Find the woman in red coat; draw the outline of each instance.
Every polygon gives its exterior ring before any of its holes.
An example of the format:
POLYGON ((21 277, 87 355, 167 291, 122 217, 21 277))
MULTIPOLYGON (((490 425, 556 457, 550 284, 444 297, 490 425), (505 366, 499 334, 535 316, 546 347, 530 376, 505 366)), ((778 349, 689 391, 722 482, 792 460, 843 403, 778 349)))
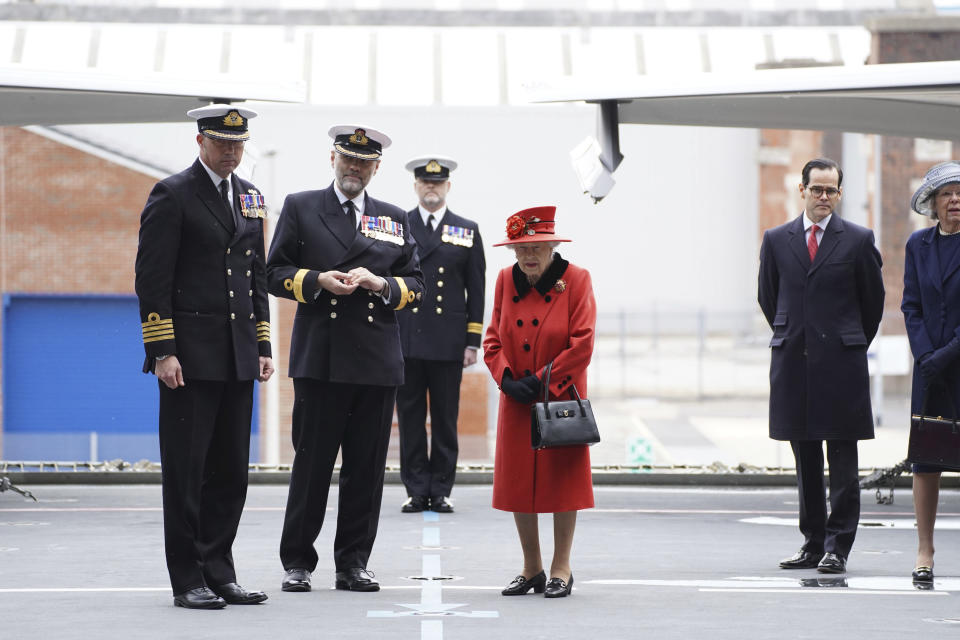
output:
POLYGON ((575 386, 582 398, 587 396, 586 372, 593 350, 596 309, 589 272, 566 261, 553 250, 561 242, 569 241, 554 234, 555 207, 538 207, 521 211, 507 219, 507 239, 493 246, 508 246, 516 252, 517 262, 498 273, 491 321, 483 343, 485 362, 500 389, 493 491, 493 508, 513 512, 524 557, 523 572, 503 591, 504 595, 524 595, 531 589, 548 597, 569 596, 573 584, 570 557, 577 510, 594 507, 588 446, 533 450, 530 443, 531 404, 542 398, 545 367, 553 361, 550 379, 550 398, 567 399, 570 386, 575 386), (538 513, 554 513, 554 552, 549 583, 544 573, 539 544, 538 513))

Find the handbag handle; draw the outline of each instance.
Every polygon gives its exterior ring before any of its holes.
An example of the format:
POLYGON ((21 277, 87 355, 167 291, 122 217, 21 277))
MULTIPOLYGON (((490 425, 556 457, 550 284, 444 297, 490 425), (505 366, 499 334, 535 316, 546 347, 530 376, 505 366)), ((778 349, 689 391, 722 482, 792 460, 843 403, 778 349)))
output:
MULTIPOLYGON (((553 362, 552 360, 547 366, 545 370, 544 389, 544 412, 548 420, 550 419, 549 406, 549 385, 553 362)), ((576 400, 580 411, 581 417, 585 417, 586 413, 580 396, 574 383, 567 389, 571 400, 576 400)))
POLYGON ((920 419, 919 420, 921 430, 923 427, 924 421, 927 417, 927 409, 931 388, 935 386, 943 386, 945 394, 949 402, 953 415, 951 419, 953 427, 952 431, 956 434, 960 428, 958 424, 958 419, 956 407, 948 386, 942 381, 938 383, 929 385, 925 387, 920 419))

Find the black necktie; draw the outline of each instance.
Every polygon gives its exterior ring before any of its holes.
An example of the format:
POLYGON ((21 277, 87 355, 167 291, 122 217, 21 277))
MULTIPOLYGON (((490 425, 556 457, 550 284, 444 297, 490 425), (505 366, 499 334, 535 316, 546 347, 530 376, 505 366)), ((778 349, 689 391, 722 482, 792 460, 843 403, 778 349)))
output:
POLYGON ((221 196, 224 203, 230 213, 236 229, 241 229, 242 219, 241 219, 237 210, 232 203, 229 196, 229 178, 223 178, 219 185, 221 196))
POLYGON ((232 208, 229 197, 229 184, 227 179, 222 179, 219 185, 220 191, 221 196, 224 203, 231 212, 232 208))
POLYGON ((428 231, 428 233, 432 233, 434 230, 434 222, 435 218, 433 214, 430 214, 428 217, 426 226, 428 231))
POLYGON ((357 228, 357 221, 355 204, 352 200, 348 200, 343 204, 346 208, 352 224, 352 227, 355 231, 357 228))

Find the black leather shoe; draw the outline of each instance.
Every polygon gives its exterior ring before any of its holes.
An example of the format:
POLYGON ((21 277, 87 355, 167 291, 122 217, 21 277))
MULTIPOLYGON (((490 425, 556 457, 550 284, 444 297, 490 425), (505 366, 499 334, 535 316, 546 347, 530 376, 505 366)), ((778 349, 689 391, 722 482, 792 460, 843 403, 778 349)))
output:
POLYGON ((336 589, 363 592, 372 592, 379 591, 380 587, 379 583, 372 579, 375 575, 363 568, 350 568, 343 571, 336 572, 336 577, 335 585, 336 589))
POLYGON ((834 553, 825 553, 817 567, 818 572, 825 573, 844 573, 846 562, 844 558, 834 553))
POLYGON ((431 510, 435 512, 444 513, 452 513, 454 510, 453 504, 447 497, 441 496, 431 498, 431 510))
POLYGON ((917 566, 912 573, 912 578, 914 582, 933 582, 934 578, 932 567, 926 566, 917 566))
POLYGON ((429 502, 427 498, 423 496, 411 496, 402 504, 401 511, 404 513, 418 513, 427 510, 429 506, 429 502))
POLYGON ((174 596, 174 606, 192 609, 220 609, 226 607, 227 602, 212 591, 207 587, 199 587, 174 596))
POLYGON ((792 556, 780 561, 779 566, 783 569, 801 569, 816 568, 823 557, 823 553, 818 553, 801 550, 792 556))
POLYGON ((524 595, 532 588, 536 594, 544 593, 546 582, 546 574, 542 571, 528 579, 521 575, 516 576, 512 582, 507 587, 502 590, 502 595, 507 596, 524 595))
POLYGON ((282 590, 288 592, 307 592, 311 591, 311 571, 300 568, 287 569, 282 584, 282 590))
POLYGON ((546 586, 544 596, 547 598, 556 598, 565 597, 571 595, 574 578, 571 572, 569 582, 565 582, 563 579, 554 577, 550 579, 546 586))
POLYGON ((268 599, 268 597, 263 591, 248 591, 236 583, 234 582, 212 587, 213 592, 214 592, 229 604, 258 604, 268 599))

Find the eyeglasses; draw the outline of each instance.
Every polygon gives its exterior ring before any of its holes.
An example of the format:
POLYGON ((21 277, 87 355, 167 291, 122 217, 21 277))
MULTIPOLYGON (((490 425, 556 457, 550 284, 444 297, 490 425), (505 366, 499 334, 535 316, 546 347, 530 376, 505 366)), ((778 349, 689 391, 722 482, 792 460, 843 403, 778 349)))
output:
POLYGON ((825 193, 830 198, 837 196, 840 192, 838 188, 813 185, 805 187, 807 188, 812 196, 816 198, 822 197, 825 193))

